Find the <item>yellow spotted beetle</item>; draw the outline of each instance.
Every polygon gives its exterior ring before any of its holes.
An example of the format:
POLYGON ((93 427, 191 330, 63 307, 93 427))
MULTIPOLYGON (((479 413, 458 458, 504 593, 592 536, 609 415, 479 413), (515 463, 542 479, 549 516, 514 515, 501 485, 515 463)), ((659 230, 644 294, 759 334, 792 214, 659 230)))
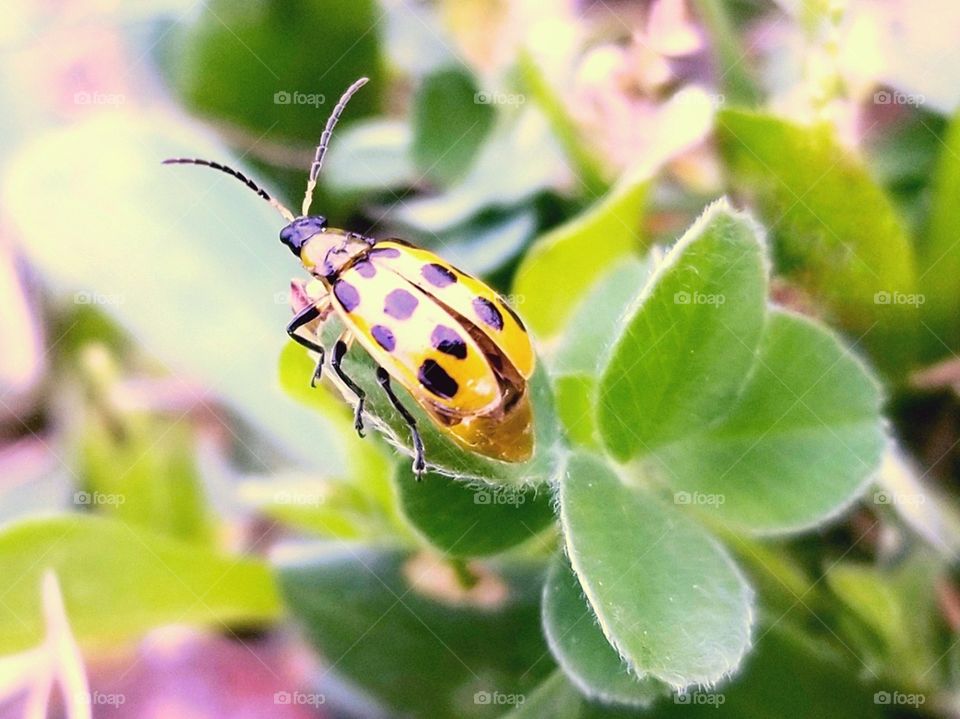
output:
POLYGON ((173 158, 164 163, 203 165, 234 176, 277 209, 288 223, 280 232, 280 238, 316 280, 319 291, 307 292, 305 283, 293 284, 301 289, 293 318, 285 329, 291 338, 319 356, 310 386, 321 378, 326 352, 319 340, 319 331, 309 329, 335 312, 346 328, 333 347, 329 367, 355 398, 355 429, 363 436, 364 391, 340 367, 344 356, 354 339, 376 360, 376 380, 411 431, 414 450, 414 472, 419 480, 425 469, 423 444, 415 419, 392 390, 391 377, 402 385, 444 433, 469 451, 503 461, 527 461, 533 453, 533 418, 527 383, 534 370, 535 357, 530 339, 518 315, 486 284, 448 264, 433 253, 397 239, 376 240, 358 233, 328 227, 325 216, 308 214, 313 194, 333 130, 349 100, 368 80, 362 77, 345 91, 327 121, 310 168, 301 214, 297 217, 245 175, 219 163, 195 158, 173 158))

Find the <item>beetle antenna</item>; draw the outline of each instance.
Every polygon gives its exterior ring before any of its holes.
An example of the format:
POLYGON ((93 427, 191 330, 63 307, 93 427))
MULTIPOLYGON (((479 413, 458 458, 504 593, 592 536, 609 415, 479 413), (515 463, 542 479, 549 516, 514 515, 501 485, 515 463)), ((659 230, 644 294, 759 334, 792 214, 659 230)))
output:
POLYGON ((272 197, 252 180, 247 177, 242 173, 229 167, 216 162, 194 158, 171 158, 163 161, 163 164, 190 164, 204 166, 223 172, 241 181, 258 195, 279 211, 282 216, 289 222, 293 221, 295 218, 291 211, 289 210, 272 197))
POLYGON ((340 118, 348 102, 355 93, 370 80, 366 77, 361 77, 350 86, 343 94, 336 105, 327 121, 325 128, 321 136, 320 143, 316 149, 315 156, 310 168, 309 177, 301 212, 301 216, 307 216, 312 200, 318 177, 326 154, 333 130, 340 118))

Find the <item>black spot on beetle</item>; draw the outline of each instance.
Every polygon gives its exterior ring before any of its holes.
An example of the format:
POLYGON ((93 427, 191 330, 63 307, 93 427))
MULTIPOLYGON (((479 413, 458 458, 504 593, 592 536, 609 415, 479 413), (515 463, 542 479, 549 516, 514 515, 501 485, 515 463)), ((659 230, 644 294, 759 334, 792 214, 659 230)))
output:
POLYGON ((487 299, 482 297, 476 297, 473 301, 473 307, 478 316, 486 325, 498 331, 503 329, 503 319, 502 315, 495 305, 487 299))
POLYGON ((454 357, 458 359, 465 359, 467 355, 467 347, 464 341, 456 331, 448 327, 441 325, 436 326, 431 335, 431 343, 434 348, 443 353, 454 357))
POLYGON ((392 352, 395 348, 396 342, 393 332, 387 327, 383 325, 374 325, 371 329, 371 334, 379 345, 388 352, 392 352))
POLYGON ((395 258, 399 257, 401 253, 398 249, 391 247, 375 247, 369 251, 369 255, 373 256, 377 256, 385 258, 395 258))
POLYGON ((432 285, 439 288, 443 288, 448 286, 457 282, 457 276, 449 269, 440 264, 434 263, 424 265, 421 269, 421 274, 432 285))
POLYGON ((418 378, 422 385, 429 391, 438 396, 449 399, 455 396, 459 388, 456 382, 438 363, 431 359, 426 359, 420 366, 418 374, 418 378))
POLYGON ((408 291, 401 289, 395 289, 388 294, 385 300, 384 312, 389 316, 399 320, 406 320, 412 315, 418 304, 418 300, 408 291))
POLYGON ((360 260, 353 265, 353 267, 364 279, 370 279, 376 275, 376 267, 370 262, 366 260, 360 260))
POLYGON ((347 312, 351 312, 360 304, 360 294, 354 286, 343 280, 338 280, 334 285, 333 292, 337 299, 347 312))

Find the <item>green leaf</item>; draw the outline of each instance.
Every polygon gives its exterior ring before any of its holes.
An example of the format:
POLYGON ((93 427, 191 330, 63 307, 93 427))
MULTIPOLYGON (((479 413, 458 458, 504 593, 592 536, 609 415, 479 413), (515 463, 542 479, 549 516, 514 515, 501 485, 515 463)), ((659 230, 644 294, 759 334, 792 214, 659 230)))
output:
POLYGON ((957 208, 960 201, 960 111, 952 119, 942 142, 943 146, 933 179, 929 220, 919 261, 920 268, 919 287, 926 299, 923 306, 924 320, 927 326, 921 336, 931 348, 927 355, 932 358, 960 349, 960 263, 960 213, 957 208))
POLYGON ((84 480, 83 490, 74 495, 74 503, 106 512, 127 523, 186 541, 208 543, 213 537, 213 527, 195 460, 195 449, 191 430, 170 420, 147 418, 125 422, 123 435, 117 436, 108 425, 91 417, 86 426, 80 448, 79 471, 84 480))
POLYGON ((607 173, 595 150, 584 141, 580 130, 564 103, 562 96, 552 85, 532 55, 527 51, 521 51, 518 60, 518 68, 524 86, 549 120, 551 126, 569 159, 576 176, 583 185, 588 197, 597 197, 605 194, 609 187, 607 173))
POLYGON ((636 301, 602 375, 599 388, 598 425, 607 447, 618 459, 625 460, 657 449, 720 417, 735 398, 751 365, 762 330, 766 293, 766 268, 763 248, 756 226, 744 215, 733 212, 723 201, 714 204, 669 252, 636 301))
POLYGON ((416 529, 433 547, 452 557, 470 557, 497 554, 517 545, 537 538, 554 521, 550 493, 546 487, 521 489, 476 481, 469 484, 431 473, 425 475, 421 482, 416 482, 411 469, 403 464, 396 479, 396 487, 404 513, 416 529))
POLYGON ((832 591, 845 605, 848 611, 868 626, 881 641, 879 664, 874 667, 877 673, 885 672, 906 678, 917 686, 932 691, 944 674, 933 671, 950 643, 944 632, 939 603, 930 588, 943 579, 943 565, 922 551, 914 553, 898 566, 884 568, 848 561, 832 565, 826 575, 826 581, 832 591))
POLYGON ((649 276, 649 265, 629 257, 598 279, 580 304, 564 331, 556 355, 550 362, 558 414, 569 442, 598 451, 602 445, 597 431, 595 414, 597 377, 604 364, 621 328, 621 317, 649 276))
POLYGON ((293 556, 282 563, 280 578, 287 603, 313 645, 334 664, 335 670, 350 679, 395 713, 415 717, 496 717, 505 709, 501 699, 525 694, 554 669, 539 629, 539 573, 521 565, 505 568, 501 574, 487 574, 466 598, 444 600, 443 591, 458 593, 438 564, 424 563, 403 553, 348 546, 345 551, 312 553, 302 557, 293 556), (439 594, 424 592, 430 586, 439 594))
POLYGON ((675 493, 673 501, 703 510, 711 519, 754 532, 794 531, 818 524, 852 503, 879 469, 885 443, 879 386, 865 366, 831 333, 808 319, 778 309, 769 314, 754 369, 746 374, 746 384, 726 416, 714 424, 694 430, 688 437, 656 450, 647 464, 651 472, 660 471, 675 493))
POLYGON ((730 557, 710 535, 686 516, 641 491, 623 485, 609 467, 585 454, 572 457, 560 489, 561 520, 571 564, 605 635, 637 677, 649 675, 679 689, 693 684, 712 685, 734 671, 748 649, 753 618, 752 592, 730 557))
POLYGON ((209 624, 217 628, 238 624, 261 623, 276 620, 280 609, 273 578, 268 568, 256 560, 226 556, 158 535, 118 520, 90 517, 66 516, 31 520, 4 527, 0 533, 0 573, 5 579, 5 589, 0 611, 0 652, 19 651, 39 642, 43 632, 39 595, 41 578, 45 570, 54 569, 60 582, 71 627, 80 641, 112 643, 130 638, 155 627, 172 623, 209 624))
POLYGON ((338 127, 335 141, 330 146, 323 172, 324 184, 333 192, 347 193, 356 192, 379 192, 414 185, 419 175, 410 157, 413 131, 405 121, 381 118, 361 120, 345 128, 338 127))
POLYGON ((326 418, 299 406, 281 391, 276 378, 276 355, 286 339, 283 328, 291 317, 286 298, 290 275, 300 270, 276 238, 283 221, 263 202, 232 178, 197 167, 163 167, 162 158, 193 155, 221 159, 245 171, 199 133, 184 130, 183 125, 112 109, 62 130, 41 134, 12 160, 3 181, 4 205, 28 255, 56 289, 95 303, 125 327, 146 353, 157 359, 170 374, 182 374, 203 384, 305 464, 333 474, 342 473, 347 461, 326 418), (48 191, 52 187, 64 188, 58 199, 58 212, 70 217, 70 235, 67 244, 50 241, 48 191))
POLYGON ((649 186, 649 176, 641 175, 623 181, 587 211, 571 221, 552 230, 536 241, 519 266, 513 287, 513 294, 524 298, 524 318, 532 330, 544 339, 559 332, 583 295, 608 268, 637 250, 639 245, 639 228, 649 186))
POLYGON ((309 0, 290 0, 243 4, 217 0, 206 4, 186 23, 177 26, 167 49, 173 86, 187 107, 199 114, 251 131, 250 144, 295 139, 311 145, 317 142, 333 105, 348 85, 361 76, 369 76, 372 82, 353 99, 344 117, 344 126, 378 109, 385 75, 376 25, 379 11, 374 0, 333 1, 321 5, 309 0))
POLYGON ((638 679, 631 671, 605 637, 589 604, 584 597, 580 584, 565 558, 557 557, 552 564, 544 587, 543 610, 544 633, 554 656, 569 679, 588 697, 609 703, 648 706, 658 697, 669 692, 663 685, 650 678, 638 679))
POLYGON ((718 114, 719 141, 737 190, 755 198, 775 234, 778 266, 820 299, 857 339, 862 336, 879 364, 893 371, 903 368, 912 358, 920 299, 916 297, 915 261, 909 237, 889 199, 868 174, 860 159, 839 144, 830 126, 803 127, 769 115, 730 109, 718 114))
POLYGON ((567 680, 561 671, 557 671, 546 679, 533 691, 525 697, 523 702, 513 709, 502 715, 503 719, 541 719, 546 716, 555 719, 581 719, 581 696, 567 680))
POLYGON ((434 73, 425 78, 414 100, 413 114, 414 134, 412 154, 419 170, 437 184, 447 185, 463 176, 492 127, 494 120, 494 106, 482 101, 473 77, 464 67, 450 67, 434 73))

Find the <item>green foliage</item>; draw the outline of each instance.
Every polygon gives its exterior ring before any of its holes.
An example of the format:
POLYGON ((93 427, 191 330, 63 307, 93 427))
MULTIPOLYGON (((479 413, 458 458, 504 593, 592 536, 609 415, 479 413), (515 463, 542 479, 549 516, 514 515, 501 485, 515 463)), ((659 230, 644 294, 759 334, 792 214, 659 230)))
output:
POLYGON ((647 194, 649 177, 642 177, 629 179, 614 189, 587 212, 538 239, 520 265, 514 283, 514 295, 523 298, 524 317, 534 332, 545 337, 556 334, 594 280, 608 268, 637 249, 638 224, 647 194))
POLYGON ((903 224, 886 194, 871 179, 859 158, 839 144, 831 127, 824 125, 805 127, 771 115, 730 109, 718 114, 719 141, 735 187, 755 198, 774 235, 777 260, 782 270, 811 291, 857 340, 873 350, 875 362, 892 372, 901 372, 911 363, 918 324, 917 282, 914 253, 903 224))
POLYGON ((471 74, 463 68, 452 67, 436 72, 425 78, 416 98, 413 113, 414 134, 412 154, 419 171, 438 184, 448 184, 462 176, 482 144, 494 121, 494 111, 490 104, 477 101, 479 90, 471 74))
POLYGON ((335 662, 334 670, 366 688, 374 698, 396 712, 439 719, 447 717, 496 717, 502 710, 501 703, 476 698, 479 694, 522 695, 552 671, 553 665, 539 629, 538 571, 523 565, 507 566, 474 586, 474 593, 459 598, 454 572, 438 585, 438 573, 433 565, 419 564, 416 557, 400 552, 358 547, 336 552, 322 552, 285 561, 280 568, 280 580, 288 606, 310 641, 335 662))
POLYGON ((754 226, 745 218, 733 214, 722 204, 715 205, 671 250, 643 292, 612 351, 600 380, 598 416, 599 426, 607 447, 620 461, 647 454, 680 439, 689 429, 711 423, 727 411, 753 362, 754 353, 762 331, 766 292, 766 279, 762 245, 754 226))
POLYGON ((238 126, 253 133, 253 139, 292 140, 308 145, 316 144, 329 110, 351 82, 364 75, 372 81, 352 102, 344 124, 377 110, 384 80, 378 33, 370 31, 379 11, 372 0, 357 0, 319 4, 310 0, 270 0, 245 5, 221 0, 205 5, 191 22, 177 26, 169 48, 169 74, 174 88, 186 106, 201 115, 238 126))
POLYGON ((923 344, 930 347, 927 353, 928 357, 937 357, 946 350, 955 351, 960 349, 960 309, 958 302, 960 295, 960 218, 957 208, 960 197, 960 111, 953 118, 943 139, 938 162, 932 184, 932 196, 928 224, 919 257, 919 288, 925 293, 924 312, 925 326, 921 336, 923 344))
POLYGON ((662 504, 647 493, 625 486, 610 469, 598 460, 579 455, 571 460, 560 491, 561 521, 570 561, 604 633, 637 677, 649 675, 677 688, 715 684, 736 668, 749 645, 752 616, 751 590, 730 557, 703 529, 676 508, 662 504))
POLYGON ((517 545, 537 539, 546 527, 551 526, 554 518, 549 490, 544 487, 515 488, 481 482, 467 483, 451 481, 442 475, 427 474, 420 484, 416 482, 409 467, 403 466, 398 473, 396 487, 405 516, 430 545, 451 557, 475 557, 497 554, 517 545))
POLYGON ((56 571, 73 631, 80 641, 109 643, 130 638, 156 626, 169 623, 209 624, 220 628, 276 621, 281 610, 271 571, 260 561, 226 556, 141 529, 123 520, 76 516, 34 519, 4 527, 0 533, 0 574, 15 580, 6 588, 0 615, 0 652, 18 651, 39 643, 43 629, 39 597, 42 573, 47 569, 56 571))

